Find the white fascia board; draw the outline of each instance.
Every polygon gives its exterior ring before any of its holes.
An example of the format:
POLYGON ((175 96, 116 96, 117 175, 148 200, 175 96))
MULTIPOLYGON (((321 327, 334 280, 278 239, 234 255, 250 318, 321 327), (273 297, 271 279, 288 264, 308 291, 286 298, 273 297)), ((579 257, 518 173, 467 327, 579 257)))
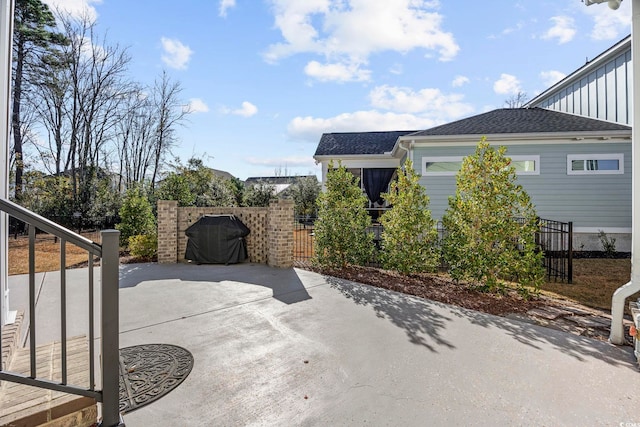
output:
POLYGON ((559 91, 573 84, 581 79, 585 76, 611 59, 617 56, 623 51, 631 49, 631 36, 628 36, 613 46, 567 76, 529 101, 523 106, 530 107, 534 106, 542 100, 546 98, 551 94, 559 91))
POLYGON ((623 131, 591 132, 559 133, 508 134, 482 135, 455 135, 435 136, 413 137, 412 140, 415 146, 421 147, 438 146, 473 146, 477 145, 481 138, 485 137, 487 142, 491 145, 528 145, 535 144, 539 145, 564 143, 565 144, 583 144, 587 143, 620 142, 631 143, 631 131, 623 131))

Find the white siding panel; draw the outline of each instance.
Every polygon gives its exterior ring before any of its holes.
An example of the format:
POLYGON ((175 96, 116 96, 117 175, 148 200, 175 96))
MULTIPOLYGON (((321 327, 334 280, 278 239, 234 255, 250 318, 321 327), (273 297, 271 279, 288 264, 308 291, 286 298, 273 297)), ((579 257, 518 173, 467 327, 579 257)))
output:
POLYGON ((626 70, 626 64, 624 55, 618 56, 615 61, 615 68, 616 90, 614 102, 616 106, 616 116, 615 121, 619 123, 628 123, 627 114, 627 102, 628 104, 626 81, 627 83, 626 70))
POLYGON ((539 101, 535 106, 564 112, 568 112, 629 125, 631 118, 631 89, 632 71, 631 52, 628 50, 584 76, 579 81, 569 82, 555 92, 550 93, 547 97, 539 101))
POLYGON ((616 82, 615 63, 611 62, 605 65, 606 93, 605 92, 606 100, 606 108, 607 106, 606 120, 612 121, 616 120, 616 90, 616 82))
POLYGON ((597 110, 598 112, 597 103, 597 94, 596 77, 595 73, 591 73, 588 77, 588 112, 584 115, 591 117, 597 117, 597 110))

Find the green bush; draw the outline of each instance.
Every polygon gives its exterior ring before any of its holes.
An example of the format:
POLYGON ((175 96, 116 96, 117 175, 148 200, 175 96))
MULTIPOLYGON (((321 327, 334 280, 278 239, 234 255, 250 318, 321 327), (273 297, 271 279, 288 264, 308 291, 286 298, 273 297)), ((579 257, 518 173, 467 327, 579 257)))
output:
POLYGON ((275 186, 265 182, 259 182, 254 185, 251 185, 245 188, 243 195, 243 206, 252 207, 268 207, 271 201, 278 199, 275 195, 275 186))
POLYGON ((381 260, 383 267, 403 273, 415 273, 434 270, 438 265, 437 234, 429 207, 429 198, 426 194, 425 189, 419 182, 419 178, 414 169, 411 161, 406 161, 404 169, 398 168, 398 179, 390 185, 390 193, 382 194, 386 201, 393 206, 390 210, 384 212, 379 221, 383 224, 381 260))
POLYGON ((532 286, 537 290, 543 279, 542 254, 536 247, 537 218, 535 210, 528 195, 521 186, 516 183, 516 173, 510 159, 505 156, 506 148, 493 149, 484 138, 479 142, 474 155, 466 157, 458 174, 456 194, 449 199, 449 206, 443 218, 443 223, 447 234, 443 243, 443 254, 450 267, 450 273, 453 278, 478 281, 489 291, 503 290, 506 280, 519 281, 521 293, 527 293, 525 286, 532 286))
POLYGON ((157 253, 157 233, 130 236, 128 240, 129 251, 131 255, 137 258, 148 259, 152 259, 156 257, 157 253))
POLYGON ((327 176, 326 191, 320 194, 318 198, 318 219, 315 224, 314 249, 315 253, 313 262, 321 267, 342 268, 350 264, 355 265, 363 265, 370 261, 373 254, 373 234, 365 230, 371 225, 371 220, 365 209, 367 199, 360 188, 356 177, 339 164, 339 168, 334 168, 330 162, 327 176))
POLYGON ((156 234, 156 224, 151 205, 145 193, 137 187, 128 190, 125 196, 122 206, 119 211, 121 222, 115 227, 121 232, 120 237, 120 245, 126 246, 130 237, 143 234, 156 234))

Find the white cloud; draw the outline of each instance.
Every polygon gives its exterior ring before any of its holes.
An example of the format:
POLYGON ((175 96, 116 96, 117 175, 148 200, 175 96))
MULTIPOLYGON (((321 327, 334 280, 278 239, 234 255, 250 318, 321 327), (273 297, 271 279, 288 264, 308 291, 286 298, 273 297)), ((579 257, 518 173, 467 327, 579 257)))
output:
POLYGON ((621 38, 625 35, 629 34, 631 23, 631 1, 622 1, 619 10, 611 10, 606 4, 595 4, 589 7, 582 7, 583 12, 591 17, 594 24, 590 37, 595 40, 615 40, 621 38))
POLYGON ((307 116, 294 118, 288 125, 288 133, 291 138, 315 142, 319 140, 321 134, 325 132, 404 130, 423 130, 453 120, 472 113, 474 108, 469 104, 462 102, 462 95, 454 94, 443 94, 437 89, 424 89, 417 91, 408 88, 385 86, 373 88, 369 95, 373 109, 340 114, 334 117, 324 118, 307 116))
POLYGON ((455 94, 443 94, 439 89, 429 88, 422 89, 416 92, 408 88, 383 85, 375 88, 370 92, 369 97, 373 107, 401 113, 406 113, 428 115, 437 121, 443 121, 453 117, 458 117, 473 112, 473 107, 469 104, 462 103, 463 95, 455 94))
POLYGON ((161 41, 163 52, 164 52, 161 58, 164 63, 171 68, 180 69, 186 69, 189 61, 193 52, 189 47, 185 45, 177 39, 170 39, 162 36, 161 41))
POLYGON ((331 81, 343 82, 356 81, 370 81, 371 70, 360 69, 359 64, 339 64, 341 63, 327 64, 323 65, 316 61, 310 61, 305 67, 305 74, 322 82, 331 81))
POLYGON ((453 87, 460 87, 464 85, 464 84, 468 84, 470 81, 468 77, 460 75, 459 75, 455 77, 451 84, 452 84, 453 87))
POLYGON ((335 64, 341 63, 347 68, 353 64, 365 64, 371 54, 386 51, 408 52, 415 49, 422 49, 428 53, 436 51, 443 62, 453 59, 458 52, 459 48, 452 34, 442 29, 443 16, 435 11, 439 5, 438 1, 412 0, 378 1, 356 0, 271 0, 275 17, 275 26, 279 29, 284 40, 279 43, 270 45, 264 55, 266 61, 275 62, 286 57, 300 53, 314 53, 326 57, 328 63, 335 64))
POLYGON ((209 107, 207 105, 202 99, 198 98, 191 98, 188 103, 185 109, 187 111, 190 113, 204 113, 209 111, 209 107))
POLYGON ((314 159, 310 156, 286 156, 288 157, 276 158, 252 157, 245 158, 249 164, 260 166, 282 167, 283 165, 287 167, 315 167, 315 163, 314 159))
POLYGON ((389 70, 389 72, 392 74, 399 75, 403 74, 403 65, 400 63, 395 63, 389 70))
POLYGON ((539 75, 545 86, 549 87, 553 85, 564 78, 567 75, 559 71, 553 70, 547 71, 542 71, 539 75))
POLYGON ((575 23, 573 18, 565 16, 555 16, 550 19, 555 24, 542 35, 542 39, 551 40, 557 39, 558 43, 561 44, 567 43, 573 39, 576 33, 575 23))
POLYGON ((74 18, 88 18, 92 23, 96 20, 98 15, 96 9, 92 6, 95 4, 97 5, 102 3, 102 0, 43 0, 53 11, 58 10, 66 12, 74 18))
POLYGON ((519 80, 515 76, 508 74, 502 73, 500 79, 494 82, 493 88, 496 93, 502 95, 514 95, 522 91, 519 80))
POLYGON ((389 112, 384 113, 374 110, 367 111, 358 111, 351 113, 344 113, 331 118, 299 117, 294 118, 288 125, 288 133, 292 138, 306 140, 312 142, 317 142, 323 132, 333 132, 368 131, 403 130, 418 130, 432 127, 441 123, 432 119, 411 114, 400 114, 389 112))
POLYGON ((220 0, 219 12, 219 16, 224 17, 228 16, 227 15, 227 10, 234 7, 236 3, 235 0, 220 0))
POLYGON ((247 101, 241 103, 241 108, 235 109, 231 109, 227 107, 222 107, 220 110, 221 113, 226 114, 230 114, 237 115, 245 117, 250 117, 258 113, 258 109, 255 105, 247 101))

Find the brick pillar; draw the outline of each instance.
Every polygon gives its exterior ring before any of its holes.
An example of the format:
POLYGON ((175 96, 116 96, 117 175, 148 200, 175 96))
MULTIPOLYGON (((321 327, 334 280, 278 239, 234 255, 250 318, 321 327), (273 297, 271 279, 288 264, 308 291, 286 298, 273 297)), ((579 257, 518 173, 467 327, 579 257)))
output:
POLYGON ((268 265, 273 267, 290 268, 293 266, 293 248, 294 242, 293 238, 294 218, 294 203, 290 200, 278 200, 269 204, 267 222, 268 246, 268 265))
POLYGON ((159 200, 157 208, 158 216, 158 263, 177 263, 177 239, 178 205, 178 201, 165 201, 159 200))

